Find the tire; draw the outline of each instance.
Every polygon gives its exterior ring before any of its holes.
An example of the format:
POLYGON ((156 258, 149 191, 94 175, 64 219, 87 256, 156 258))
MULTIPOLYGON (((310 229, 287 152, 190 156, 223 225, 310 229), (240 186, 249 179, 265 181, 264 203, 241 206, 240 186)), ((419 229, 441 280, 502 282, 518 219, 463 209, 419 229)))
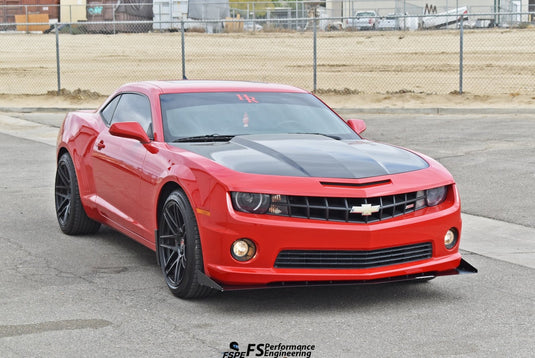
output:
POLYGON ((58 161, 55 180, 55 202, 56 214, 60 228, 65 234, 74 235, 91 234, 97 232, 101 224, 89 218, 86 213, 81 202, 76 172, 74 166, 72 159, 68 153, 64 153, 58 161))
POLYGON ((211 288, 199 284, 199 273, 203 273, 203 265, 202 252, 198 228, 195 216, 186 195, 182 191, 176 190, 169 194, 162 208, 159 219, 157 245, 158 260, 167 285, 172 293, 179 298, 198 298, 206 296, 214 292, 211 288))

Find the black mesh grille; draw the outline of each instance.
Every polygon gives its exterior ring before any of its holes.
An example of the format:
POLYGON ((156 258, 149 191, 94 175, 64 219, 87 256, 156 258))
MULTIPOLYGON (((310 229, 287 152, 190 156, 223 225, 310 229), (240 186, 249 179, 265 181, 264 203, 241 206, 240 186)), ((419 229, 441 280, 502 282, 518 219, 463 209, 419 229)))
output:
POLYGON ((280 201, 273 202, 269 214, 309 219, 335 221, 345 222, 368 223, 388 219, 413 212, 418 209, 425 207, 425 191, 368 198, 348 198, 326 197, 294 196, 282 196, 280 201))
POLYGON ((364 251, 326 250, 286 250, 279 253, 274 266, 277 268, 302 268, 325 269, 362 269, 399 264, 427 259, 432 257, 432 243, 425 243, 375 250, 364 251))

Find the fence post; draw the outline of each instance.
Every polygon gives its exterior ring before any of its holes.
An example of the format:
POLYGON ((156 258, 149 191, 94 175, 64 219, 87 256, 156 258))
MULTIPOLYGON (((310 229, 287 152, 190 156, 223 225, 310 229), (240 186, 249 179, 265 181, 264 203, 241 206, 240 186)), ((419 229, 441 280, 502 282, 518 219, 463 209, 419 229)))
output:
POLYGON ((184 21, 182 18, 181 23, 181 33, 182 61, 182 79, 187 79, 186 75, 185 58, 185 36, 184 21))
POLYGON ((69 5, 69 32, 72 36, 72 21, 73 23, 72 18, 72 5, 69 5))
POLYGON ((28 5, 25 5, 25 9, 26 25, 26 33, 29 33, 29 18, 28 9, 28 5))
POLYGON ((316 16, 314 16, 313 25, 313 91, 315 92, 317 89, 317 31, 316 16))
MULTIPOLYGON (((113 33, 115 36, 116 32, 116 15, 115 11, 116 9, 114 5, 112 8, 113 25, 113 33)), ((106 6, 105 4, 104 6, 106 6)))
POLYGON ((56 52, 57 72, 57 95, 59 96, 61 91, 61 87, 60 68, 60 64, 59 45, 59 23, 56 23, 55 26, 56 46, 56 52))
POLYGON ((463 92, 463 48, 464 26, 463 21, 464 23, 464 17, 465 16, 461 15, 460 28, 460 56, 459 67, 460 65, 459 74, 459 93, 462 94, 463 92))

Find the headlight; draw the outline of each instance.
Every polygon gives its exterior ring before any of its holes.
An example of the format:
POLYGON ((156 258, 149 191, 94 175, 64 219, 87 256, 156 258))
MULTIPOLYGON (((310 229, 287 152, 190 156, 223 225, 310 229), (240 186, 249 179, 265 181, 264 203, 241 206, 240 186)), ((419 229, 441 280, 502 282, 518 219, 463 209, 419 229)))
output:
POLYGON ((231 195, 234 208, 236 210, 244 212, 258 214, 262 214, 266 213, 271 203, 270 195, 264 194, 255 193, 237 192, 232 192, 231 195))
POLYGON ((438 205, 443 202, 446 198, 447 194, 447 188, 448 187, 445 186, 441 187, 430 189, 426 191, 426 197, 427 205, 430 206, 434 206, 438 205))

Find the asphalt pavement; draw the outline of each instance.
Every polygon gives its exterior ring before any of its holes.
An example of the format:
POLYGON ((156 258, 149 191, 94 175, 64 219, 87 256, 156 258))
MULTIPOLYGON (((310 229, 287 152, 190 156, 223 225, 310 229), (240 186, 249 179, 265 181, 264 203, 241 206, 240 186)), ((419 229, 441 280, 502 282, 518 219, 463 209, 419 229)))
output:
POLYGON ((156 262, 153 252, 109 228, 103 228, 95 235, 71 237, 62 234, 57 226, 53 205, 54 159, 56 135, 65 112, 41 112, 18 110, 0 114, 0 193, 0 344, 0 357, 223 357, 231 342, 238 342, 242 352, 251 344, 299 344, 316 345, 311 357, 535 357, 535 224, 534 184, 535 174, 535 113, 380 113, 354 110, 343 111, 344 118, 363 118, 368 124, 366 137, 411 148, 436 158, 452 172, 460 189, 463 206, 463 231, 461 250, 464 258, 480 270, 478 274, 438 278, 428 283, 346 287, 333 287, 229 292, 202 300, 178 300, 168 292, 156 262))

